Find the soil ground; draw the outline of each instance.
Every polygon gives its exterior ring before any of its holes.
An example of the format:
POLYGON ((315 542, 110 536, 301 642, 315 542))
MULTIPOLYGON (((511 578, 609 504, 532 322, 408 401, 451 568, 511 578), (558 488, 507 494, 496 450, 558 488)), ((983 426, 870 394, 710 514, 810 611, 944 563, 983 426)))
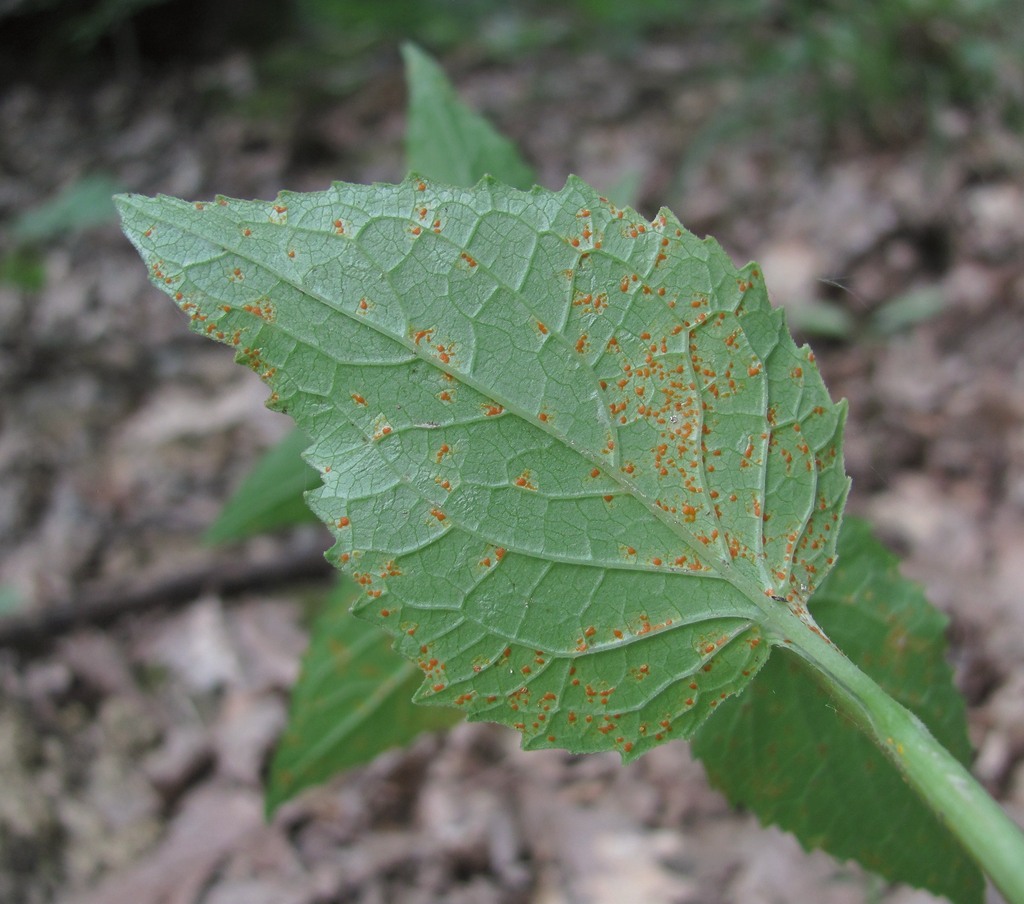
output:
MULTIPOLYGON (((59 236, 43 250, 44 288, 0 286, 0 583, 21 607, 0 631, 0 899, 15 904, 298 904, 413 902, 688 902, 924 903, 929 895, 884 884, 730 810, 680 743, 659 749, 626 768, 613 757, 520 752, 510 732, 466 725, 391 753, 288 805, 264 825, 260 785, 303 650, 308 606, 329 580, 315 564, 327 536, 311 528, 229 549, 208 549, 199 538, 260 453, 290 429, 287 420, 262 408, 263 386, 222 349, 189 334, 179 312, 147 284, 145 269, 113 224, 59 236), (224 571, 241 560, 240 579, 225 584, 224 571)), ((938 137, 879 152, 842 140, 825 156, 767 148, 756 134, 739 134, 681 181, 677 178, 686 132, 716 99, 690 85, 686 50, 652 42, 628 67, 595 53, 570 57, 540 54, 520 63, 448 62, 462 95, 520 143, 550 188, 572 171, 603 187, 636 172, 643 212, 664 201, 694 232, 715 234, 737 262, 758 258, 776 298, 807 329, 822 304, 848 318, 846 334, 814 344, 832 394, 851 400, 846 461, 854 482, 850 508, 869 517, 951 621, 951 655, 969 710, 977 776, 1024 823, 1024 182, 1014 137, 965 111, 940 116, 938 137)), ((253 60, 240 52, 212 65, 45 86, 14 81, 0 94, 0 218, 7 222, 86 174, 104 171, 128 190, 190 197, 273 197, 278 190, 401 177, 404 92, 397 54, 378 59, 351 94, 262 114, 253 60)))

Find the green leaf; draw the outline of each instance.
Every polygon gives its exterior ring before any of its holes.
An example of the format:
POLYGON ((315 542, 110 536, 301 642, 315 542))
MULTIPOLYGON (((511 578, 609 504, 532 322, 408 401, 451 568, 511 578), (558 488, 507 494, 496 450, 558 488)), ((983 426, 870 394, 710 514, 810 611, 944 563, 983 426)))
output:
MULTIPOLYGON (((710 779, 736 804, 751 808, 764 823, 774 823, 794 833, 808 849, 819 846, 840 859, 853 858, 887 878, 925 888, 959 902, 982 902, 985 883, 977 866, 877 748, 830 705, 830 696, 816 683, 813 671, 801 658, 785 652, 772 657, 741 697, 730 701, 694 736, 694 751, 704 762, 710 779)), ((865 521, 847 518, 839 545, 839 563, 809 603, 817 622, 860 668, 923 720, 938 740, 965 765, 971 758, 963 699, 954 688, 951 669, 944 660, 946 618, 927 603, 919 586, 899 575, 896 559, 875 539, 865 521)))
POLYGON ((19 246, 0 258, 0 284, 6 284, 27 292, 33 292, 41 290, 45 286, 46 275, 43 259, 38 249, 25 246, 19 246))
POLYGON ((223 543, 236 541, 258 534, 316 519, 305 503, 303 494, 319 483, 316 471, 303 463, 300 457, 310 443, 309 437, 301 430, 296 429, 269 450, 264 455, 227 502, 216 520, 207 531, 205 538, 208 543, 223 543))
POLYGON ((770 645, 815 628, 803 603, 831 566, 847 488, 840 448, 845 407, 829 400, 808 349, 794 346, 779 312, 771 310, 757 266, 736 270, 716 243, 690 236, 667 210, 651 221, 609 204, 576 178, 558 192, 519 192, 489 180, 468 191, 413 178, 397 186, 336 185, 323 193, 281 195, 276 201, 196 203, 122 195, 117 206, 158 287, 175 297, 197 331, 229 343, 273 389, 269 405, 291 414, 314 440, 306 455, 324 480, 309 502, 337 537, 329 557, 352 573, 363 590, 357 613, 385 628, 425 676, 417 700, 456 706, 470 718, 501 722, 522 732, 525 747, 562 747, 581 752, 616 748, 627 760, 671 738, 689 737, 722 700, 742 689, 764 663, 770 645))
POLYGON ((273 758, 266 804, 269 813, 302 790, 326 780, 342 770, 359 765, 391 747, 405 745, 419 733, 446 728, 460 719, 460 715, 448 709, 409 706, 409 700, 421 680, 421 673, 412 664, 391 652, 387 637, 372 625, 354 618, 348 610, 355 597, 354 585, 348 581, 335 589, 312 629, 311 643, 304 657, 299 681, 292 694, 290 722, 273 758))
POLYGON ((111 203, 111 195, 120 190, 120 186, 108 176, 96 174, 83 177, 65 188, 49 201, 20 215, 11 226, 11 234, 22 244, 45 241, 113 221, 116 213, 111 203))
POLYGON ((409 169, 426 177, 460 186, 470 186, 484 176, 490 175, 510 185, 525 189, 534 183, 534 172, 522 159, 516 146, 492 127, 489 122, 462 103, 441 68, 434 60, 413 44, 405 44, 402 49, 409 95, 409 115, 406 140, 406 152, 409 169))
POLYGON ((0 617, 10 615, 21 611, 26 607, 26 603, 22 595, 16 587, 6 584, 0 584, 0 617))
POLYGON ((926 287, 892 299, 873 312, 870 322, 870 326, 873 332, 884 337, 889 337, 894 334, 906 331, 940 313, 945 305, 945 298, 940 288, 926 287))

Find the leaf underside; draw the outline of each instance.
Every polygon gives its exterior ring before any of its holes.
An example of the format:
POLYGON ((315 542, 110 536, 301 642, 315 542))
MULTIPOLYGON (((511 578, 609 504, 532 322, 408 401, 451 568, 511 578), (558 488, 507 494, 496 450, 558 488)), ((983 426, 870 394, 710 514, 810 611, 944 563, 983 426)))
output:
POLYGON ((188 202, 127 196, 117 199, 127 232, 146 261, 154 282, 179 302, 196 331, 236 346, 238 358, 268 381, 271 407, 290 413, 313 439, 306 456, 324 480, 308 501, 336 535, 329 557, 352 574, 363 590, 356 613, 381 625, 425 675, 416 699, 459 707, 468 717, 511 724, 529 747, 562 747, 581 752, 616 748, 627 760, 672 737, 689 737, 723 699, 745 687, 778 639, 776 612, 806 617, 803 603, 831 566, 847 486, 840 449, 844 407, 829 400, 808 349, 794 346, 779 312, 771 311, 757 266, 737 271, 714 241, 695 239, 665 210, 651 221, 607 203, 576 178, 558 192, 520 192, 487 180, 467 191, 412 178, 397 186, 336 185, 323 193, 281 195, 275 202, 188 202))

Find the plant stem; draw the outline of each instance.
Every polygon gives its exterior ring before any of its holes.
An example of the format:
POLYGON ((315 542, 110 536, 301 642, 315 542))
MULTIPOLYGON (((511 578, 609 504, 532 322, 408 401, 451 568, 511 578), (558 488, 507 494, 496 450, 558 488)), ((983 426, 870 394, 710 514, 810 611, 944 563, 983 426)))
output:
POLYGON ((1024 904, 1024 834, 964 766, 937 741, 920 719, 895 700, 823 636, 807 630, 796 631, 786 646, 805 658, 843 712, 855 722, 892 761, 904 777, 975 860, 1010 904, 1024 904))

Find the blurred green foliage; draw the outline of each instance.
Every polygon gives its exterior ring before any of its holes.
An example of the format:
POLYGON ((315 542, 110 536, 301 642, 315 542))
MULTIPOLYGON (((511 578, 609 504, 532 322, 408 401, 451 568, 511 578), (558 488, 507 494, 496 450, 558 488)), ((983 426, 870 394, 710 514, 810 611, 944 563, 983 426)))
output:
POLYGON ((1024 119, 1024 23, 1020 0, 887 0, 881 3, 853 3, 846 0, 727 0, 712 4, 690 0, 652 0, 630 4, 615 0, 568 0, 560 4, 525 0, 512 4, 490 0, 228 0, 208 6, 193 0, 23 0, 0 12, 0 20, 63 15, 60 27, 41 32, 42 53, 48 41, 83 53, 132 35, 143 58, 162 64, 170 53, 216 53, 245 41, 257 55, 268 89, 276 79, 294 92, 354 92, 402 42, 412 40, 437 53, 457 49, 478 61, 526 56, 544 49, 567 52, 597 51, 609 58, 608 79, 616 78, 616 66, 643 51, 643 42, 681 46, 689 55, 690 78, 710 86, 726 82, 734 88, 728 111, 713 118, 698 149, 711 147, 737 129, 790 142, 796 137, 825 143, 850 129, 874 142, 899 142, 925 134, 948 108, 981 110, 1019 125, 1024 119), (170 21, 175 22, 173 47, 153 38, 165 33, 170 21), (195 32, 190 42, 181 32, 189 27, 195 32))
POLYGON ((90 174, 82 177, 66 186, 50 199, 19 214, 11 223, 9 229, 10 241, 0 257, 0 282, 27 291, 35 291, 44 287, 45 278, 41 249, 47 244, 114 221, 117 215, 110 197, 122 188, 116 181, 103 174, 90 174))
POLYGON ((122 189, 118 182, 103 174, 85 175, 67 186, 46 202, 21 214, 11 226, 11 234, 20 245, 47 242, 62 236, 116 220, 116 212, 111 197, 122 189))
POLYGON ((1003 115, 1019 116, 1024 108, 1024 18, 1019 0, 887 0, 883 3, 852 3, 844 0, 726 0, 713 4, 688 0, 654 0, 626 5, 618 0, 576 0, 556 5, 530 0, 513 5, 486 0, 398 0, 384 5, 368 0, 340 3, 329 0, 298 0, 301 20, 322 39, 372 45, 413 39, 435 49, 467 44, 492 55, 523 54, 544 45, 558 44, 571 52, 592 48, 623 57, 635 52, 641 39, 699 45, 714 49, 709 62, 696 66, 696 78, 733 80, 742 86, 734 111, 747 125, 789 121, 803 128, 810 117, 827 138, 839 128, 852 126, 876 140, 902 139, 932 124, 933 117, 947 107, 985 107, 1003 115))
POLYGON ((883 3, 850 3, 843 0, 803 0, 778 5, 760 0, 733 0, 725 6, 748 7, 755 19, 730 30, 744 61, 737 71, 747 85, 745 104, 750 115, 761 109, 761 119, 782 111, 799 122, 801 109, 815 118, 829 135, 839 127, 852 126, 876 140, 903 139, 934 123, 934 117, 949 107, 972 108, 979 106, 1018 116, 1024 107, 1024 17, 1018 0, 887 0, 883 3))

